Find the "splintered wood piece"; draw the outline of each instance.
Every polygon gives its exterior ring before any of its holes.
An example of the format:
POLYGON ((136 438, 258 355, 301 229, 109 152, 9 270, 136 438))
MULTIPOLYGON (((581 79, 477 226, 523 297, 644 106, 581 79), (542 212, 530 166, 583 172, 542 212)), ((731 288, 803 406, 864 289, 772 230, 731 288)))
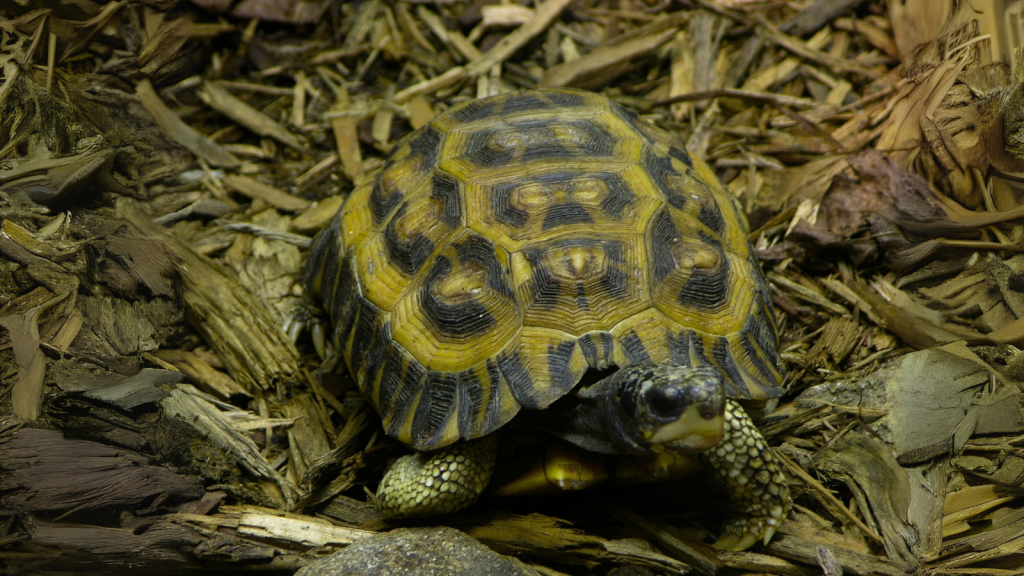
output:
MULTIPOLYGON (((1016 495, 1011 495, 1002 497, 994 497, 983 503, 950 513, 945 515, 942 520, 942 534, 944 538, 970 530, 971 526, 966 520, 980 515, 1003 504, 1016 499, 1016 495)), ((987 488, 991 488, 991 485, 981 486, 987 488)))
POLYGON ((126 0, 107 3, 99 13, 88 19, 76 23, 78 28, 76 36, 73 40, 66 45, 59 59, 60 62, 63 62, 83 49, 94 35, 101 30, 120 8, 127 4, 126 0))
POLYGON ((297 137, 281 125, 221 87, 209 81, 204 81, 202 88, 196 92, 204 103, 259 135, 268 137, 299 151, 305 151, 305 147, 297 137))
POLYGON ((371 0, 360 5, 343 44, 342 48, 350 50, 364 43, 372 32, 376 22, 377 16, 381 8, 382 4, 381 0, 371 0))
POLYGON ((879 279, 871 283, 873 290, 860 280, 847 283, 853 292, 871 307, 874 315, 883 321, 881 326, 894 332, 910 345, 921 350, 937 345, 963 340, 973 344, 985 343, 992 344, 1024 344, 1024 319, 1017 319, 988 334, 983 334, 971 328, 962 326, 945 320, 941 314, 919 302, 884 279, 879 279))
POLYGON ((374 535, 376 532, 354 528, 343 527, 313 517, 288 514, 276 510, 251 506, 243 506, 238 514, 236 529, 240 536, 276 543, 285 543, 310 548, 326 546, 338 546, 350 544, 359 539, 374 535))
MULTIPOLYGON (((836 561, 842 566, 844 573, 859 576, 905 576, 906 572, 903 568, 892 563, 881 557, 832 545, 827 545, 829 551, 836 561)), ((822 544, 810 540, 793 536, 777 534, 765 549, 770 553, 809 565, 817 565, 818 547, 822 544)))
POLYGON ((435 77, 416 84, 396 93, 394 99, 395 104, 402 104, 407 102, 414 97, 427 95, 457 83, 469 76, 465 67, 458 66, 448 70, 444 73, 435 77))
MULTIPOLYGON (((195 565, 195 560, 182 551, 202 543, 202 536, 185 527, 161 519, 141 530, 134 526, 126 528, 92 525, 75 522, 48 522, 32 516, 25 516, 25 526, 38 557, 59 557, 67 561, 73 557, 77 572, 90 571, 108 572, 112 570, 132 570, 142 566, 158 565, 171 571, 186 570, 195 565)), ((246 558, 259 557, 256 550, 260 545, 254 544, 246 549, 246 558)), ((265 557, 268 562, 274 554, 269 549, 265 557)))
POLYGON ((220 399, 227 400, 237 394, 249 396, 249 392, 230 377, 201 359, 198 355, 182 350, 158 350, 153 352, 154 356, 170 364, 180 371, 202 388, 216 394, 220 399))
POLYGON ((1015 406, 1018 393, 1016 387, 1005 383, 1002 376, 968 349, 962 342, 900 356, 870 374, 858 377, 858 390, 848 390, 843 387, 849 382, 835 381, 808 389, 801 396, 801 401, 824 402, 888 411, 877 424, 878 435, 890 445, 890 449, 899 463, 906 466, 927 462, 941 454, 958 453, 973 433, 1018 433, 1024 429, 1024 421, 1015 406))
POLYGON ((884 76, 880 72, 863 66, 850 59, 833 57, 810 46, 805 42, 781 32, 769 22, 760 14, 755 13, 752 17, 768 39, 800 57, 817 63, 830 70, 841 71, 852 74, 856 74, 868 79, 875 80, 884 76))
POLYGON ((758 92, 726 88, 727 89, 717 89, 678 95, 653 102, 649 106, 654 107, 683 102, 720 98, 737 98, 757 102, 761 102, 783 106, 791 106, 799 108, 813 108, 819 105, 814 100, 781 94, 758 92))
POLYGON ((917 47, 933 41, 939 37, 951 16, 957 3, 953 0, 907 0, 898 4, 889 6, 889 17, 893 30, 894 41, 901 59, 907 59, 917 47))
POLYGON ((692 566, 695 573, 709 576, 717 573, 722 565, 721 552, 718 558, 709 548, 702 544, 695 545, 680 539, 670 531, 670 527, 657 521, 646 518, 623 507, 609 507, 610 514, 641 531, 646 537, 650 538, 662 546, 668 553, 692 566))
POLYGON ((426 38, 420 30, 408 7, 404 2, 397 5, 397 13, 396 20, 403 33, 408 35, 416 44, 431 54, 436 54, 437 50, 426 38))
POLYGON ((919 540, 917 529, 910 524, 906 515, 910 505, 910 480, 907 473, 894 458, 889 448, 873 437, 858 430, 851 430, 823 451, 817 458, 817 469, 833 477, 841 480, 852 490, 862 514, 870 513, 870 518, 883 539, 888 558, 908 572, 915 570, 919 563, 908 545, 919 540))
POLYGON ((426 95, 453 85, 466 78, 490 73, 492 67, 502 63, 519 49, 546 29, 557 16, 570 4, 570 0, 549 0, 542 5, 534 9, 532 18, 510 34, 504 37, 490 49, 463 67, 455 67, 436 77, 411 86, 395 94, 394 100, 395 104, 404 104, 416 96, 426 95))
POLYGON ((841 366, 853 349, 861 340, 861 332, 859 323, 846 317, 837 316, 830 319, 823 328, 821 336, 807 354, 807 365, 812 368, 841 366))
POLYGON ((145 457, 122 448, 117 448, 90 441, 67 438, 59 431, 34 428, 23 428, 0 439, 0 466, 4 471, 8 489, 0 499, 5 510, 27 515, 43 513, 65 513, 73 511, 96 511, 106 509, 116 503, 123 506, 140 506, 156 497, 187 499, 198 498, 202 493, 196 478, 177 475, 168 468, 148 464, 145 457))
POLYGON ((919 559, 934 557, 940 553, 942 546, 943 509, 951 467, 949 461, 939 460, 912 467, 904 467, 910 479, 910 505, 907 512, 908 521, 918 529, 919 540, 915 543, 911 543, 911 549, 919 559))
POLYGON ((84 317, 79 309, 75 309, 58 324, 59 328, 55 334, 49 335, 44 335, 44 339, 39 343, 42 345, 61 354, 66 354, 69 348, 81 330, 84 324, 84 317))
POLYGON ((948 46, 948 57, 931 65, 927 73, 917 75, 901 88, 893 99, 891 112, 886 119, 877 147, 884 150, 892 150, 891 156, 897 164, 906 167, 916 155, 921 142, 924 140, 923 127, 929 121, 927 117, 932 114, 949 91, 958 76, 972 59, 972 52, 964 46, 959 46, 957 51, 948 46))
MULTIPOLYGON (((676 34, 672 44, 672 61, 670 69, 670 77, 669 98, 676 97, 694 92, 695 79, 694 50, 686 32, 681 31, 676 34)), ((679 121, 689 116, 691 107, 686 101, 671 105, 671 110, 674 118, 679 121)), ((567 36, 566 40, 570 40, 567 36)))
POLYGON ((842 306, 828 300, 820 290, 811 288, 807 286, 794 281, 781 274, 770 272, 767 276, 769 280, 801 299, 814 304, 831 313, 839 316, 848 315, 849 311, 842 306))
POLYGON ((487 5, 482 7, 481 12, 483 17, 481 25, 485 27, 510 26, 517 26, 523 24, 533 18, 534 10, 524 6, 512 5, 487 5))
POLYGON ((482 57, 482 53, 464 36, 458 30, 448 30, 447 33, 449 43, 453 47, 466 59, 470 61, 478 60, 482 57))
POLYGON ((848 17, 844 17, 835 19, 833 26, 838 30, 843 30, 860 34, 871 44, 882 51, 889 56, 895 58, 897 57, 897 50, 895 42, 890 32, 872 24, 866 20, 854 20, 848 17))
MULTIPOLYGON (((193 387, 186 385, 179 385, 177 389, 171 391, 169 396, 159 403, 165 416, 179 419, 216 445, 235 458, 237 464, 253 476, 268 480, 276 485, 284 495, 285 501, 281 505, 290 505, 300 492, 270 465, 252 440, 245 434, 234 427, 229 419, 211 403, 201 397, 193 387)), ((267 496, 274 497, 271 492, 267 496)))
POLYGON ((267 389, 279 382, 304 381, 305 376, 299 365, 299 355, 294 345, 274 320, 265 303, 243 287, 237 278, 207 258, 198 254, 140 214, 129 203, 123 203, 118 207, 126 219, 147 236, 163 240, 170 251, 182 262, 181 277, 184 282, 183 294, 191 324, 217 353, 236 382, 248 390, 267 389))
POLYGON ((375 142, 380 146, 382 150, 390 150, 391 146, 389 142, 395 114, 394 110, 384 102, 378 109, 373 118, 372 125, 371 134, 375 142))
POLYGON ((379 512, 373 503, 358 500, 342 495, 333 498, 323 509, 321 514, 335 520, 369 530, 374 526, 380 526, 383 522, 379 512))
POLYGON ((1004 499, 1018 497, 1024 493, 1021 489, 988 484, 971 486, 948 493, 945 499, 943 513, 945 514, 944 523, 951 522, 963 520, 984 512, 998 505, 998 501, 1004 501, 1004 499))
POLYGON ((301 394, 292 398, 284 409, 288 417, 293 419, 297 422, 288 429, 289 446, 291 455, 291 462, 296 476, 301 478, 306 472, 311 464, 322 457, 330 451, 330 441, 327 431, 332 429, 330 418, 323 413, 322 407, 318 406, 311 394, 301 394))
POLYGON ((879 544, 884 544, 882 537, 855 515, 827 489, 817 480, 783 454, 777 452, 777 455, 791 473, 803 480, 811 489, 814 495, 835 517, 847 521, 858 529, 865 536, 879 544))
MULTIPOLYGON (((718 559, 726 567, 743 573, 758 574, 772 574, 792 576, 822 576, 821 570, 805 567, 772 555, 750 552, 731 552, 723 551, 718 553, 718 559)), ((833 576, 839 576, 840 571, 833 576)))
POLYGON ((578 530, 566 527, 564 521, 538 514, 522 516, 499 513, 484 525, 472 526, 459 526, 463 531, 500 553, 513 555, 522 554, 545 557, 576 564, 584 564, 595 561, 616 562, 635 564, 652 570, 684 573, 691 569, 688 565, 659 553, 644 541, 632 539, 608 540, 595 536, 587 535, 578 530))

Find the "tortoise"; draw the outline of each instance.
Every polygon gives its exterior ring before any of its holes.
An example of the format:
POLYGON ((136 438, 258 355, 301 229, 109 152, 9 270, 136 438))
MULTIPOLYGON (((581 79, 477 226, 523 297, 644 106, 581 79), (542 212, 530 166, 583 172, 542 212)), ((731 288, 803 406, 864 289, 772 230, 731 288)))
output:
POLYGON ((530 422, 589 451, 616 454, 696 453, 725 485, 739 511, 716 546, 739 550, 771 537, 790 508, 789 492, 777 460, 738 400, 778 398, 784 374, 768 287, 747 237, 747 224, 736 203, 704 162, 691 156, 671 135, 603 96, 579 90, 553 89, 505 94, 456 104, 395 144, 381 169, 365 184, 356 187, 332 221, 313 241, 305 270, 307 292, 322 303, 333 324, 333 336, 356 383, 381 416, 386 433, 416 450, 393 464, 382 481, 375 501, 386 519, 448 513, 472 504, 488 483, 497 455, 495 433, 521 412, 533 414, 530 422), (605 377, 580 384, 587 373, 605 377))

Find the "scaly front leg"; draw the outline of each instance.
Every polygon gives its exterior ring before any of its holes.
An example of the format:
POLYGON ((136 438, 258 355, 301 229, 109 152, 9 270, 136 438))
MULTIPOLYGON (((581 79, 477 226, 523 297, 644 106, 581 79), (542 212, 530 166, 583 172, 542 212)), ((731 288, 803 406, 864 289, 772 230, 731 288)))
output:
POLYGON ((725 414, 725 434, 718 444, 700 455, 702 462, 713 471, 720 481, 726 486, 739 513, 737 517, 728 523, 722 536, 714 545, 716 549, 737 551, 746 549, 761 539, 766 544, 788 514, 791 506, 789 491, 779 462, 772 453, 766 441, 740 404, 733 400, 727 400, 725 414))

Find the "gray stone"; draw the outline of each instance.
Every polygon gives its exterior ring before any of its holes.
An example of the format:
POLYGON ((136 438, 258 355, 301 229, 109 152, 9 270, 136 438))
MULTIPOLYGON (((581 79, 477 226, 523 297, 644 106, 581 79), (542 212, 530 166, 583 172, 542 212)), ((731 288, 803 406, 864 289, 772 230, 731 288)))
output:
POLYGON ((344 549, 301 569, 295 576, 334 576, 363 575, 370 576, 401 575, 424 576, 474 576, 484 574, 496 576, 537 576, 536 572, 518 560, 500 555, 460 531, 446 527, 431 528, 401 528, 376 536, 361 539, 344 549))

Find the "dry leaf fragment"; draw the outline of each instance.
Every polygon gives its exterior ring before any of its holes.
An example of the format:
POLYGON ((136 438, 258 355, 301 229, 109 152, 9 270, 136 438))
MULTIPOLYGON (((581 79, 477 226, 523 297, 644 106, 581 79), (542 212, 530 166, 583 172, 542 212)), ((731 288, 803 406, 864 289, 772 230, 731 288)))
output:
POLYGON ((930 244, 920 240, 944 236, 968 234, 981 227, 1024 216, 1024 206, 1010 211, 981 213, 967 210, 935 192, 921 176, 898 166, 888 157, 873 148, 848 157, 840 164, 834 164, 824 172, 833 174, 830 186, 815 209, 815 221, 797 218, 787 232, 785 240, 759 252, 764 258, 777 259, 788 256, 804 259, 823 250, 844 253, 856 263, 868 263, 884 257, 894 270, 903 271, 937 256, 960 243, 962 249, 1016 249, 1012 246, 992 243, 973 244, 968 241, 946 241, 930 244), (838 173, 835 168, 845 168, 838 173))
POLYGON ((40 314, 59 299, 40 286, 35 290, 8 303, 0 312, 0 325, 8 331, 13 347, 18 369, 18 375, 11 391, 11 410, 14 415, 23 419, 33 421, 39 418, 42 404, 43 380, 45 372, 45 357, 41 348, 38 330, 38 319, 40 314))
POLYGON ((8 192, 23 191, 32 201, 45 205, 50 205, 105 188, 112 191, 130 195, 132 191, 112 176, 111 171, 116 155, 115 149, 105 148, 61 158, 46 158, 30 160, 13 169, 0 172, 0 190, 8 192))

